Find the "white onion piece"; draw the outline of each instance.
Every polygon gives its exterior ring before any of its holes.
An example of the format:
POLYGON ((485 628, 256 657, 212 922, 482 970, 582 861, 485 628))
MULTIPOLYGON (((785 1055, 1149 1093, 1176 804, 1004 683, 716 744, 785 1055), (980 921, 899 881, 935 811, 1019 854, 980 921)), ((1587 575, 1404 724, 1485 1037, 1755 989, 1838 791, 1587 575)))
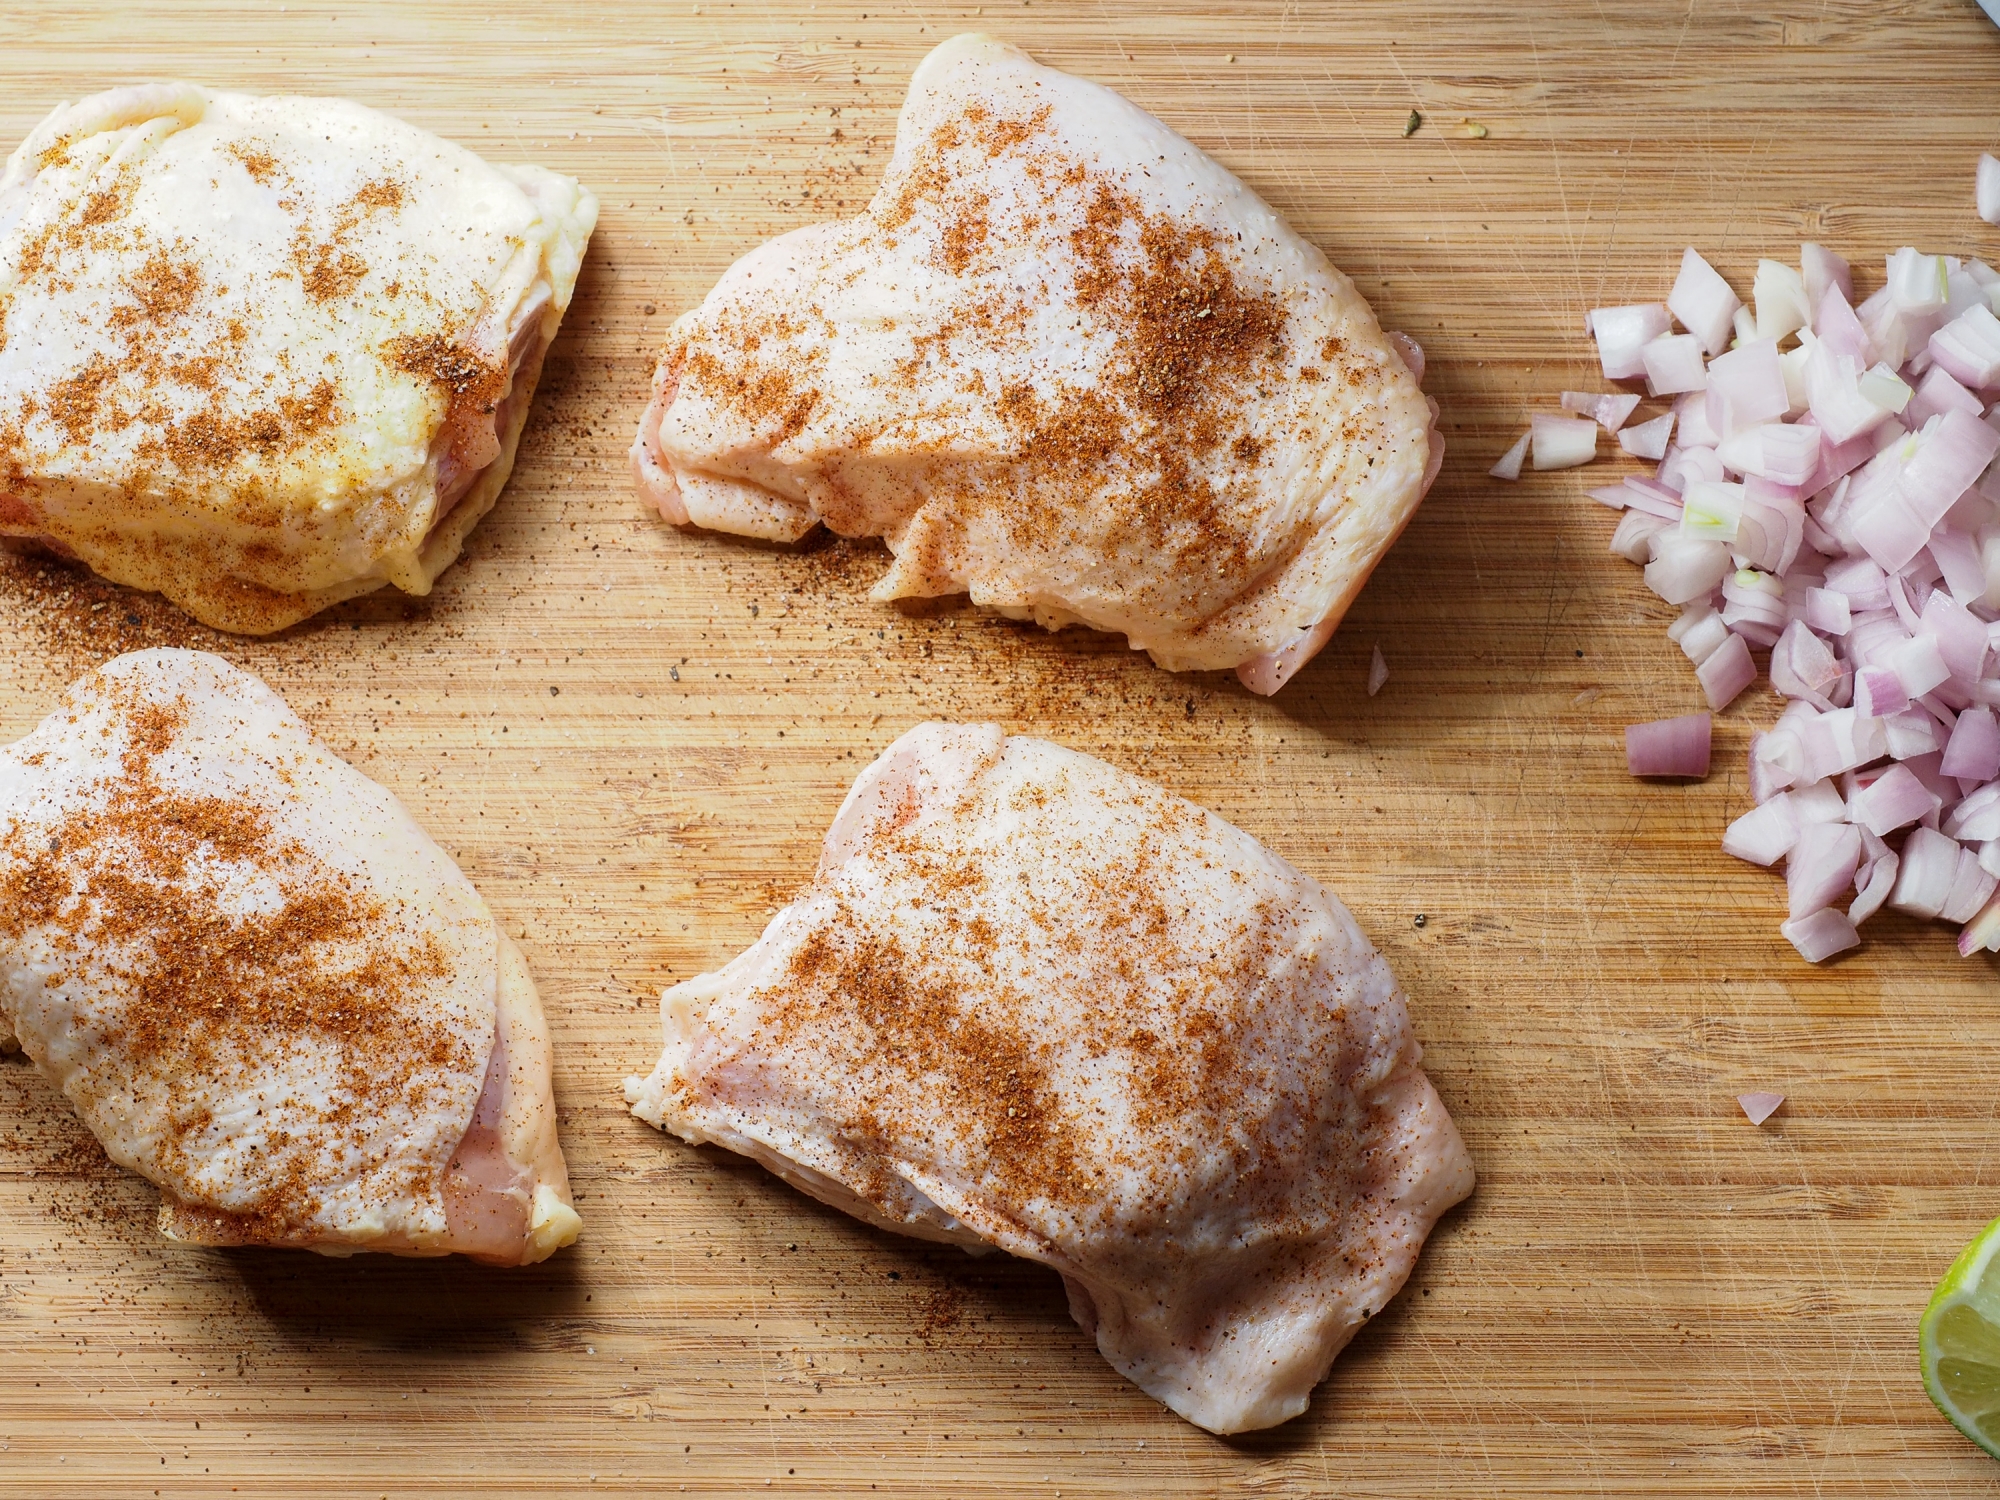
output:
POLYGON ((2000 225, 2000 160, 1984 152, 1977 163, 1975 185, 1975 203, 1979 217, 1990 224, 2000 225))
POLYGON ((1664 457, 1675 419, 1671 412, 1633 426, 1624 428, 1618 432, 1620 446, 1627 453, 1635 457, 1657 461, 1664 457))
POLYGON ((1604 377, 1613 380, 1636 378, 1645 373, 1640 351, 1653 340, 1670 332, 1672 320, 1668 307, 1663 302, 1594 309, 1588 314, 1588 326, 1597 343, 1604 377))
POLYGON ((1511 482, 1518 481, 1529 450, 1532 432, 1522 435, 1489 471, 1491 477, 1511 482))
POLYGON ((1719 273, 1693 248, 1685 250, 1677 278, 1667 300, 1667 307, 1710 356, 1721 354, 1727 348, 1733 329, 1734 314, 1742 304, 1719 273))
POLYGON ((1598 425, 1595 421, 1536 414, 1531 419, 1531 462, 1536 471, 1547 471, 1574 467, 1590 462, 1595 456, 1598 425))
POLYGON ((1648 381, 1649 393, 1655 397, 1706 390, 1707 376, 1703 363, 1701 342, 1694 334, 1664 335, 1645 345, 1641 352, 1642 370, 1648 381))

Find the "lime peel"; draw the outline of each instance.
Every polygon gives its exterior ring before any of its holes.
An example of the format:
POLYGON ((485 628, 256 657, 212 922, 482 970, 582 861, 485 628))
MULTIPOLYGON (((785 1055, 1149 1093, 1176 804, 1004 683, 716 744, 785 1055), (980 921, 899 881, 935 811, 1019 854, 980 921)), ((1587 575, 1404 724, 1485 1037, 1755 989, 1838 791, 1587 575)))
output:
POLYGON ((2000 1219, 1996 1219, 1968 1244, 1939 1283, 1918 1325, 1924 1387, 1941 1412, 1964 1434, 1989 1454, 2000 1458, 2000 1269, 1993 1264, 2000 1253, 2000 1219))

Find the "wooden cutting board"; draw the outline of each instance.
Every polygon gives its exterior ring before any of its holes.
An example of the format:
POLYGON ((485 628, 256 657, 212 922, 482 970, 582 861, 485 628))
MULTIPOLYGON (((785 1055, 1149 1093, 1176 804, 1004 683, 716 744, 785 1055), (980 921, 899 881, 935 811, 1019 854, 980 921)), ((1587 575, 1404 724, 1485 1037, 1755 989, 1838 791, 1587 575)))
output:
POLYGON ((0 25, 0 138, 13 143, 54 103, 118 81, 176 75, 228 87, 351 94, 474 147, 578 174, 602 196, 603 219, 508 492, 431 599, 375 595, 267 643, 214 638, 151 601, 15 565, 0 573, 0 735, 25 733, 86 665, 138 644, 202 644, 264 674, 333 746, 396 791, 459 859, 530 954, 554 1023, 563 1133, 587 1227, 581 1244, 538 1269, 167 1249, 151 1232, 152 1189, 112 1166, 28 1066, 0 1065, 0 1493, 27 1496, 679 1494, 906 1495, 1960 1495, 2000 1493, 1997 1468, 1935 1416, 1918 1385, 1914 1324, 1936 1276, 2000 1203, 2000 971, 1955 957, 1947 930, 1882 916, 1860 955, 1815 971, 1779 939, 1783 883, 1718 853, 1717 835, 1744 803, 1742 749, 1775 702, 1760 688, 1721 719, 1716 774, 1688 789, 1634 784, 1622 771, 1622 725, 1700 706, 1692 675, 1584 488, 1617 465, 1497 485, 1484 470, 1561 388, 1600 386, 1580 325, 1588 306, 1662 296, 1689 242, 1746 290, 1755 261, 1816 237, 1854 258, 1868 287, 1894 246, 2000 254, 1971 211, 1974 155, 2000 138, 2000 36, 1967 0, 1624 3, 992 4, 377 4, 17 4, 0 25), (1406 1294, 1353 1344, 1303 1419, 1227 1443, 1184 1424, 1114 1375, 1070 1321, 1051 1273, 873 1233, 727 1155, 685 1149, 626 1115, 619 1085, 654 1059, 659 990, 736 954, 812 869, 819 837, 859 765, 921 718, 992 720, 1099 754, 1213 807, 1340 891, 1406 983, 1432 1074, 1479 1162, 1479 1192, 1437 1232, 1406 1294), (955 604, 903 613, 865 602, 879 551, 811 546, 798 554, 668 530, 632 497, 624 457, 661 335, 735 257, 774 234, 863 204, 884 162, 909 71, 930 46, 984 28, 1122 90, 1241 172, 1428 349, 1449 446, 1440 484, 1320 660, 1272 702, 1217 676, 1166 676, 1113 640, 1001 624, 955 604), (1734 1104, 1751 1087, 1789 1096, 1761 1131, 1734 1104), (1377 642, 1391 673, 1379 697, 1363 691, 1377 642))

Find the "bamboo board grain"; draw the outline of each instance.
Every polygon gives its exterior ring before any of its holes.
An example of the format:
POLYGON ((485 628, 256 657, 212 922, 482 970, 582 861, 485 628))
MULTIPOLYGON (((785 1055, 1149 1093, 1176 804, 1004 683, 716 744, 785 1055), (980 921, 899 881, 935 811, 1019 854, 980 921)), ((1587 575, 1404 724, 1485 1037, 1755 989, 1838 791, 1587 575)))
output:
POLYGON ((0 1066, 0 1493, 28 1496, 695 1494, 892 1495, 1987 1495, 2000 1473, 1933 1415, 1916 1380, 1914 1321, 1937 1274, 1999 1204, 2000 973, 1953 956, 1946 931, 1881 917, 1859 957, 1810 971, 1778 940, 1782 884, 1715 851, 1742 793, 1741 748, 1771 700, 1754 694, 1721 720, 1717 775, 1684 790, 1633 785, 1620 768, 1621 725, 1699 705, 1693 680, 1574 473, 1502 487, 1482 477, 1534 401, 1596 383, 1579 327, 1587 306, 1663 294, 1682 245, 1699 244, 1744 288, 1755 259, 1818 237, 1866 266, 1895 245, 2000 250, 1970 211, 1973 156, 2000 137, 2000 37, 1966 1, 1796 0, 1463 7, 1441 3, 818 5, 341 4, 16 5, 0 23, 0 137, 13 142, 58 99, 143 76, 356 96, 491 154, 573 171, 603 196, 604 217, 509 490, 429 601, 375 595, 265 644, 211 638, 150 603, 79 585, 66 605, 18 568, 0 578, 0 735, 29 729, 67 678, 120 646, 204 643, 263 673, 337 749, 396 791, 457 856, 530 954, 554 1025, 563 1134, 587 1226, 582 1244, 539 1269, 167 1249, 151 1235, 152 1190, 114 1169, 28 1067, 0 1066), (1224 1443, 1167 1414, 1112 1373, 1068 1319, 1052 1275, 869 1232, 730 1157, 683 1149, 627 1116, 618 1089, 657 1049, 657 992, 738 952, 799 881, 853 771, 925 716, 994 720, 1106 756, 1220 811, 1341 892, 1407 984, 1431 1071, 1480 1164, 1479 1192, 1438 1231, 1407 1293, 1355 1342, 1302 1420, 1224 1443), (1450 448, 1442 481, 1321 660, 1271 702, 1216 676, 1168 677, 1107 639, 1045 635, 948 606, 897 613, 862 598, 881 556, 861 548, 789 553, 667 530, 631 497, 623 456, 660 335, 735 256, 773 234, 863 203, 883 162, 909 70, 936 40, 976 27, 1122 89, 1242 173, 1428 348, 1450 448), (1769 1126, 1749 1128, 1732 1096, 1755 1086, 1789 1095, 1769 1126), (1373 700, 1362 686, 1377 641, 1392 675, 1373 700))

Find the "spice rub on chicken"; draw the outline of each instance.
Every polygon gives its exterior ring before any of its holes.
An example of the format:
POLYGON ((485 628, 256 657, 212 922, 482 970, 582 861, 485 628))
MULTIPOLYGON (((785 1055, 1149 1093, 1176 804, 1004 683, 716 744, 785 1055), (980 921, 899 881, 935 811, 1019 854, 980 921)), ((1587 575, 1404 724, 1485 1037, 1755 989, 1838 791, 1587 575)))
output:
POLYGON ((1342 1346, 1402 1287, 1437 1217, 1472 1191, 1474 1170, 1452 1122, 1423 1072, 1402 989, 1336 897, 1237 829, 1163 789, 1082 754, 986 726, 913 728, 858 778, 828 833, 815 880, 738 959, 664 994, 665 1051, 651 1076, 626 1083, 635 1114, 696 1144, 714 1143, 754 1158, 803 1191, 880 1227, 978 1250, 993 1245, 1061 1272, 1074 1315, 1116 1369, 1190 1421, 1222 1434, 1266 1427, 1299 1414, 1342 1346))
POLYGON ((568 304, 598 206, 576 181, 532 166, 495 166, 431 134, 346 100, 235 95, 167 82, 120 88, 56 109, 20 144, 0 178, 0 536, 46 547, 122 584, 160 592, 211 627, 264 634, 387 583, 421 595, 453 560, 506 481, 545 353, 568 304))
POLYGON ((639 486, 670 522, 793 542, 821 523, 843 536, 883 536, 895 559, 873 593, 880 600, 969 592, 975 604, 1054 629, 1076 623, 1123 635, 1168 670, 1233 669, 1253 691, 1273 693, 1321 647, 1434 478, 1442 454, 1414 343, 1384 333, 1354 285, 1222 165, 1114 92, 1045 67, 992 38, 963 36, 938 47, 915 72, 885 179, 862 218, 801 228, 746 255, 670 333, 632 455, 639 486))
POLYGON ((0 1019, 115 1159, 162 1189, 162 1232, 195 1244, 298 1246, 340 1256, 367 1249, 426 1256, 457 1252, 504 1266, 537 1262, 578 1236, 552 1104, 549 1032, 525 961, 461 872, 386 790, 328 752, 267 686, 217 657, 178 649, 121 656, 71 686, 57 711, 28 737, 0 751, 0 1019))

